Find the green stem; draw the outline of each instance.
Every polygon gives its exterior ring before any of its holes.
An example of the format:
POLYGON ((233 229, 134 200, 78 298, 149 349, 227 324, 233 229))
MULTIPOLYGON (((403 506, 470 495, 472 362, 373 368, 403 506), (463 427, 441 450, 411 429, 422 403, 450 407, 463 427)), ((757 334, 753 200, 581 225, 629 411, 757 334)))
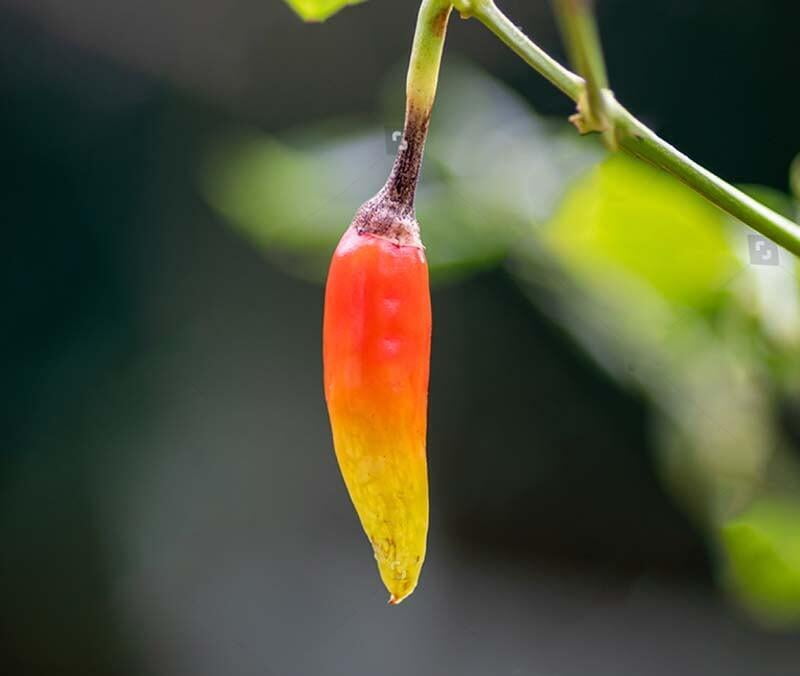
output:
MULTIPOLYGON (((687 185, 716 205, 796 255, 800 256, 800 226, 756 201, 722 179, 700 166, 662 139, 617 103, 610 91, 605 89, 602 93, 608 114, 616 129, 616 136, 623 149, 633 156, 645 160, 677 177, 687 185)), ((586 94, 586 82, 550 57, 518 29, 497 7, 492 0, 454 0, 454 6, 465 16, 474 16, 532 67, 578 104, 586 94)))
POLYGON ((616 104, 618 124, 629 132, 620 135, 620 144, 630 154, 647 161, 672 174, 716 205, 796 255, 800 255, 800 226, 768 208, 698 164, 662 139, 621 106, 616 104))
POLYGON ((607 146, 612 150, 617 149, 612 121, 609 116, 603 91, 609 88, 608 79, 598 30, 592 7, 593 0, 553 0, 556 12, 572 64, 585 81, 586 101, 580 105, 582 118, 581 125, 583 129, 602 132, 607 146))
POLYGON ((412 107, 429 115, 434 101, 448 20, 453 6, 449 0, 423 0, 419 10, 409 65, 406 88, 407 100, 407 110, 412 107))
POLYGON ((389 203, 393 204, 403 212, 413 216, 414 200, 430 118, 435 96, 447 25, 452 8, 450 0, 423 0, 418 15, 407 76, 405 121, 402 140, 391 173, 381 194, 389 203))
POLYGON ((570 98, 577 101, 584 89, 583 79, 566 69, 531 40, 496 7, 493 2, 486 0, 455 0, 454 5, 463 17, 474 16, 529 65, 570 98))

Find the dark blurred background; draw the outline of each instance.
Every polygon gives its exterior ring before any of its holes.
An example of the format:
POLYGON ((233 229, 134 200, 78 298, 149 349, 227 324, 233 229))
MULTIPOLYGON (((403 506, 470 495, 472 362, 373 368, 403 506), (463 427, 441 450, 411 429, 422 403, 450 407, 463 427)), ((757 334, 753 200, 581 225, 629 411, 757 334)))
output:
MULTIPOLYGON (((416 4, 373 0, 317 25, 306 25, 277 0, 122 2, 0 0, 0 119, 2 123, 3 324, 0 486, 0 673, 177 675, 494 674, 549 676, 670 674, 779 676, 800 673, 800 648, 792 611, 774 622, 727 592, 715 530, 682 501, 658 460, 654 397, 613 377, 565 326, 501 257, 436 285, 429 452, 432 518, 428 560, 418 592, 399 608, 388 608, 369 550, 337 473, 321 390, 320 351, 321 284, 263 253, 207 203, 198 179, 210 144, 233 128, 280 136, 322 121, 342 118, 378 128, 396 124, 401 112, 385 114, 380 100, 386 87, 400 95, 416 4)), ((796 2, 599 0, 598 10, 613 87, 619 99, 683 151, 728 179, 788 191, 788 166, 800 147, 796 2)), ((451 21, 446 58, 471 62, 515 90, 541 115, 565 118, 572 106, 478 24, 451 21)), ((563 56, 548 2, 506 1, 504 10, 555 56, 563 56)), ((789 443, 798 435, 794 399, 776 396, 789 443)), ((364 200, 382 183, 383 165, 371 184, 355 188, 364 200)), ((448 122, 434 114, 431 144, 448 122)), ((800 594, 792 575, 780 598, 800 594)))

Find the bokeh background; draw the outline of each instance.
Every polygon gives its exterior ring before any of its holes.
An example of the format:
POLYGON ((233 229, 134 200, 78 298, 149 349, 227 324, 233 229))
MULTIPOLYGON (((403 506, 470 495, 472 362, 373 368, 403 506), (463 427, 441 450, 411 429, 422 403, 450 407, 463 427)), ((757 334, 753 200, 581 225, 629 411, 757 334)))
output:
MULTIPOLYGON (((2 135, 3 321, 0 495, 0 672, 7 674, 354 676, 370 674, 561 676, 713 675, 782 676, 800 673, 800 308, 796 263, 662 174, 621 157, 608 158, 595 139, 577 137, 567 123, 568 103, 476 22, 453 18, 418 203, 435 285, 429 451, 432 515, 428 560, 416 595, 390 609, 333 458, 321 388, 320 332, 325 261, 357 206, 380 187, 391 163, 391 131, 401 126, 404 70, 416 3, 372 0, 319 25, 306 25, 277 0, 0 1, 0 116, 2 135)), ((628 107, 694 158, 796 218, 789 167, 800 146, 796 2, 600 0, 598 10, 614 92, 628 107)), ((502 8, 552 53, 563 58, 548 2, 507 1, 502 8)))

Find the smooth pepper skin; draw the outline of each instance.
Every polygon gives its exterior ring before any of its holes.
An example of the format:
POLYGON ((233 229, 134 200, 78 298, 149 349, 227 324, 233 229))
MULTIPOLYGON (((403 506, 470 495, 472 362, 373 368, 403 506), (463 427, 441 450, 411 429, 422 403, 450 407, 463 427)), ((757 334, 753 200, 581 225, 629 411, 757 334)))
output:
POLYGON ((415 589, 425 554, 429 512, 426 452, 426 437, 431 328, 431 310, 427 264, 422 246, 400 245, 380 236, 360 232, 352 225, 344 234, 333 256, 326 287, 323 335, 324 385, 337 459, 349 493, 373 549, 381 577, 391 595, 389 603, 399 603, 415 589))

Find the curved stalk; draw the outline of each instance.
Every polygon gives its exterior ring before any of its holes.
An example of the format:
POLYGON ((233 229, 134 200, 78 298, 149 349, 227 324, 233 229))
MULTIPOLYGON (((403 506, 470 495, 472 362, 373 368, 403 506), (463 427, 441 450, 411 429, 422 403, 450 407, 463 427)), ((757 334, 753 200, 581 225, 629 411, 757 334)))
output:
POLYGON ((565 68, 531 40, 489 0, 455 0, 454 5, 463 18, 475 17, 529 65, 570 98, 577 102, 586 87, 583 79, 565 68))
POLYGON ((452 8, 450 0, 423 0, 418 15, 407 76, 406 91, 406 106, 403 136, 393 168, 384 190, 385 196, 402 207, 408 212, 413 212, 413 205, 430 118, 436 91, 447 25, 452 8))

